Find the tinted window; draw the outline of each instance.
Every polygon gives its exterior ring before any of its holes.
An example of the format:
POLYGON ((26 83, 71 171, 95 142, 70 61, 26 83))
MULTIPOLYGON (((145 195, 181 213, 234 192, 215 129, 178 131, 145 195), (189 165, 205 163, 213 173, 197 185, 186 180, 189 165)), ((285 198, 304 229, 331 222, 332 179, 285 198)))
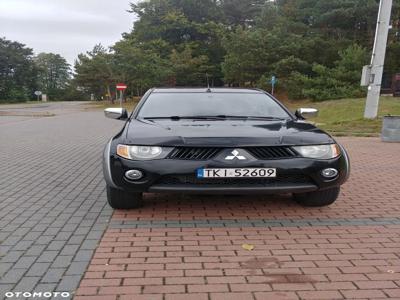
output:
POLYGON ((214 116, 218 115, 241 116, 272 117, 285 118, 289 117, 285 110, 280 107, 276 102, 265 94, 239 93, 153 93, 148 98, 140 110, 138 116, 140 118, 162 117, 181 116, 179 117, 202 116, 214 116))

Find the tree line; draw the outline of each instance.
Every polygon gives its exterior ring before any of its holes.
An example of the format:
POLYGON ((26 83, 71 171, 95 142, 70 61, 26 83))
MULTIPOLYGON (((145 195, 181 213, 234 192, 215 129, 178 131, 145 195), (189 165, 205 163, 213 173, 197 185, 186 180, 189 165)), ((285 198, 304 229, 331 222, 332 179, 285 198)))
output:
MULTIPOLYGON (((51 100, 69 100, 74 98, 79 93, 75 86, 73 86, 72 74, 70 66, 64 58, 58 54, 48 53, 40 53, 34 57, 33 50, 18 42, 12 41, 0 37, 0 102, 19 102, 35 99, 35 91, 40 91, 48 96, 51 100)), ((83 97, 83 93, 79 96, 83 97)))
MULTIPOLYGON (((306 98, 320 100, 362 96, 365 92, 360 86, 361 66, 368 64, 374 39, 379 0, 277 0, 273 1, 259 0, 148 0, 130 4, 130 12, 136 16, 133 29, 122 35, 122 39, 109 48, 97 44, 92 50, 78 56, 74 66, 74 75, 67 85, 75 96, 94 94, 97 99, 116 99, 115 85, 120 81, 129 85, 128 96, 142 95, 148 88, 155 86, 243 86, 270 89, 270 80, 273 75, 278 78, 277 90, 293 99, 306 98)), ((392 16, 393 28, 390 32, 385 69, 387 81, 395 73, 400 72, 400 0, 395 0, 392 16)))

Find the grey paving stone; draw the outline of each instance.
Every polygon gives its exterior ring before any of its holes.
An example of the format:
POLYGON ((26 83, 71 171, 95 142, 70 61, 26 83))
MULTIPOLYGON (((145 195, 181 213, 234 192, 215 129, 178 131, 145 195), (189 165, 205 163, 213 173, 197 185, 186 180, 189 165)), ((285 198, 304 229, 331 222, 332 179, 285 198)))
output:
POLYGON ((75 244, 75 245, 78 244, 80 245, 85 240, 86 236, 84 235, 73 235, 68 241, 67 243, 68 245, 75 244))
POLYGON ((43 235, 39 237, 35 242, 35 244, 43 245, 43 244, 47 245, 48 244, 52 241, 54 237, 55 236, 51 235, 44 236, 43 235))
POLYGON ((66 270, 65 268, 61 268, 57 269, 49 268, 51 269, 48 269, 44 276, 41 279, 41 283, 58 283, 61 279, 66 270))
MULTIPOLYGON (((110 218, 112 211, 106 204, 100 157, 105 144, 111 135, 119 130, 121 123, 105 120, 100 112, 80 110, 80 104, 72 103, 48 103, 46 110, 57 106, 57 118, 36 118, 21 122, 4 123, 2 119, 0 139, 0 202, 3 206, 0 210, 0 275, 11 283, 0 286, 12 291, 17 285, 42 287, 47 290, 56 288, 56 282, 46 285, 36 282, 37 278, 48 280, 49 274, 60 275, 53 269, 68 268, 75 254, 83 267, 92 254, 80 251, 92 250, 102 235, 110 218), (96 125, 87 127, 88 122, 96 125), (94 151, 85 152, 88 147, 94 151), (31 172, 26 172, 27 167, 31 172)), ((70 270, 71 274, 62 283, 64 290, 75 289, 85 270, 74 263, 70 270)))
POLYGON ((82 261, 78 262, 72 262, 68 268, 65 274, 68 275, 79 275, 84 274, 84 273, 87 268, 89 264, 89 261, 85 262, 82 261))
POLYGON ((15 291, 33 291, 38 283, 40 279, 40 277, 23 277, 14 288, 15 291))
POLYGON ((78 229, 79 225, 80 224, 65 224, 67 225, 63 226, 63 231, 71 231, 75 232, 78 229))
POLYGON ((31 230, 31 231, 36 232, 42 232, 46 230, 48 226, 45 224, 38 224, 34 226, 31 230))
POLYGON ((54 238, 53 240, 55 241, 57 240, 61 240, 65 241, 69 239, 73 234, 73 232, 67 231, 69 232, 65 231, 60 231, 54 238))
POLYGON ((49 251, 45 250, 47 251, 43 251, 41 255, 38 257, 37 262, 53 262, 58 254, 60 252, 58 251, 49 251))
POLYGON ((86 239, 81 245, 80 249, 83 250, 92 250, 96 249, 99 243, 99 241, 97 240, 92 240, 86 239))
POLYGON ((14 290, 13 289, 14 285, 12 284, 6 284, 0 283, 0 297, 4 297, 4 296, 6 292, 10 292, 14 290))
MULTIPOLYGON (((82 226, 83 218, 85 216, 76 216, 76 214, 74 214, 74 216, 68 219, 68 223, 66 224, 79 224, 79 226, 82 226)), ((81 196, 83 197, 82 193, 81 196)))
POLYGON ((29 232, 30 230, 30 228, 24 227, 18 227, 20 228, 15 228, 17 229, 13 231, 13 236, 23 236, 29 232))
POLYGON ((11 251, 13 250, 9 251, 1 258, 2 263, 3 262, 14 262, 18 261, 21 256, 23 255, 23 251, 11 251))
POLYGON ((58 268, 67 267, 70 265, 73 258, 73 255, 60 255, 56 257, 51 266, 53 267, 51 268, 58 268))
POLYGON ((11 263, 0 263, 0 279, 9 269, 10 271, 11 267, 15 264, 11 263))
POLYGON ((27 269, 31 267, 35 261, 36 259, 36 257, 32 256, 22 256, 13 266, 13 268, 17 268, 16 269, 20 268, 27 269))
POLYGON ((67 276, 63 276, 60 283, 58 284, 57 289, 59 291, 74 291, 79 285, 79 283, 81 279, 81 275, 65 275, 67 276))
POLYGON ((2 246, 13 246, 17 244, 21 239, 21 237, 15 236, 9 236, 4 240, 2 242, 2 246))
POLYGON ((43 263, 36 262, 31 266, 26 275, 27 276, 42 276, 46 273, 49 268, 51 264, 52 263, 47 263, 43 262, 43 263))
POLYGON ((78 262, 87 262, 91 260, 92 256, 94 251, 92 250, 79 250, 76 254, 76 255, 73 259, 73 261, 78 262))
POLYGON ((5 273, 5 274, 1 279, 1 283, 17 283, 23 276, 26 272, 28 270, 24 269, 10 269, 9 271, 5 273))
POLYGON ((46 250, 61 250, 64 246, 66 242, 67 241, 53 241, 47 246, 46 250))
POLYGON ((200 228, 221 227, 293 227, 316 226, 369 226, 396 225, 400 225, 400 218, 383 219, 376 218, 348 219, 350 220, 340 219, 322 220, 324 219, 309 218, 311 219, 293 220, 288 219, 284 220, 269 220, 265 219, 255 220, 205 220, 187 221, 181 222, 172 220, 164 221, 113 221, 109 224, 109 228, 118 228, 122 229, 129 228, 191 228, 196 227, 200 228))
POLYGON ((80 245, 67 245, 63 247, 60 253, 60 256, 68 255, 71 256, 75 254, 78 250, 80 247, 80 245))
POLYGON ((52 227, 47 229, 43 232, 44 237, 45 236, 48 236, 49 235, 54 237, 61 229, 61 227, 52 227))
POLYGON ((30 247, 25 253, 26 256, 38 256, 44 251, 47 246, 45 245, 34 245, 30 247))
POLYGON ((75 231, 75 234, 82 235, 87 235, 91 229, 90 227, 79 227, 81 228, 77 228, 75 231))
MULTIPOLYGON (((3 242, 9 235, 9 233, 5 232, 0 232, 0 244, 2 240, 3 242)), ((1 198, 0 201, 1 203, 1 198)), ((0 227, 1 229, 1 225, 0 227)))
POLYGON ((27 241, 29 240, 22 240, 18 242, 13 248, 13 250, 28 250, 34 242, 33 240, 27 241))
POLYGON ((39 236, 40 238, 41 233, 39 232, 29 231, 31 232, 27 233, 24 237, 24 240, 30 240, 35 241, 39 236))
POLYGON ((13 247, 14 246, 0 246, 0 257, 2 257, 6 255, 13 247))
POLYGON ((100 240, 104 232, 104 230, 99 231, 98 229, 97 231, 98 227, 97 227, 93 229, 88 233, 87 238, 88 239, 100 240), (94 230, 95 229, 97 230, 94 230))

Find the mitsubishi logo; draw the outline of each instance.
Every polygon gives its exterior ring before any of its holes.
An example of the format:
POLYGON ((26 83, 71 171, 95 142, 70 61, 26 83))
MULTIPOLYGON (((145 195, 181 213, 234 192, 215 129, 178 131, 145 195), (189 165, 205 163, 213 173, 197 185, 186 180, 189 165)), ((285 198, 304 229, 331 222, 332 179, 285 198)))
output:
POLYGON ((232 155, 226 157, 225 160, 232 160, 236 159, 241 160, 246 160, 247 158, 245 156, 239 155, 241 153, 236 149, 231 152, 232 155))

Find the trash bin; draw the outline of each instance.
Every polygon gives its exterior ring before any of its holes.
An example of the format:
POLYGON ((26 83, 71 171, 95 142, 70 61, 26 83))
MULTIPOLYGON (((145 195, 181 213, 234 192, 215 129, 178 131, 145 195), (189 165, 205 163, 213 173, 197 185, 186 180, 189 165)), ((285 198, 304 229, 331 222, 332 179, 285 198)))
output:
POLYGON ((385 142, 400 142, 400 116, 384 116, 383 118, 382 137, 382 141, 385 142))

